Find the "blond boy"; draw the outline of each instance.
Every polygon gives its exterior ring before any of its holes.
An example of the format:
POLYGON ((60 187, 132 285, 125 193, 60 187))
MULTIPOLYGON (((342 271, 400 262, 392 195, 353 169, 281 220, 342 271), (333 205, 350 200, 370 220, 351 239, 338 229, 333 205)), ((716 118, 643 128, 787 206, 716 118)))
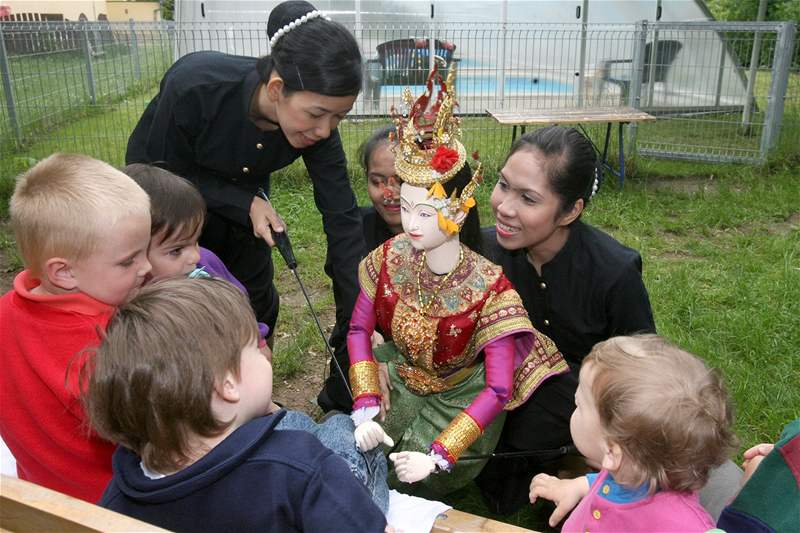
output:
POLYGON ((149 200, 145 192, 127 176, 103 162, 81 155, 53 154, 19 177, 10 204, 12 225, 25 269, 15 278, 13 289, 0 299, 0 406, 0 434, 16 458, 19 477, 89 501, 97 501, 111 476, 112 445, 89 433, 78 397, 77 373, 67 371, 80 366, 80 353, 99 342, 99 336, 117 306, 131 298, 151 268, 146 255, 150 232, 149 200))

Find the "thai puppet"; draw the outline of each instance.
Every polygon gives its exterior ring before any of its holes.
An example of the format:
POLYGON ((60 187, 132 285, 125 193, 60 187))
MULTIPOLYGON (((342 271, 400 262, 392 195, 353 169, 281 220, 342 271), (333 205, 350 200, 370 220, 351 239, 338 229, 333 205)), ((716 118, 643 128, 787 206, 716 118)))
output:
POLYGON ((475 208, 474 192, 483 179, 480 162, 471 172, 466 150, 461 141, 460 119, 456 116, 455 69, 452 65, 444 81, 435 67, 429 76, 424 94, 414 101, 408 88, 403 93, 407 113, 393 113, 396 127, 395 169, 401 181, 401 218, 404 231, 369 253, 359 266, 360 293, 352 316, 347 340, 351 363, 349 375, 354 398, 353 415, 356 442, 363 451, 384 443, 389 449, 394 468, 389 485, 425 496, 436 496, 458 489, 477 476, 498 442, 506 412, 522 404, 545 379, 569 370, 554 342, 533 328, 520 298, 500 268, 461 243, 458 234, 471 209, 475 208), (381 424, 375 420, 382 402, 378 364, 385 364, 391 386, 389 411, 381 424), (377 325, 388 341, 373 349, 370 338, 377 325), (463 184, 445 193, 461 177, 463 184), (433 88, 439 92, 432 101, 433 88))

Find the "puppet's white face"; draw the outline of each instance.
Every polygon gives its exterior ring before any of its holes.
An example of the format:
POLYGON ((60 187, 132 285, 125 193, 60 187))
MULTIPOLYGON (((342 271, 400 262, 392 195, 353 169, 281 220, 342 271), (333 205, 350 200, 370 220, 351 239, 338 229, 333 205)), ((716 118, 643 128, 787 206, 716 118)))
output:
POLYGON ((449 236, 439 227, 437 210, 432 203, 433 199, 428 197, 428 192, 426 188, 403 183, 401 187, 401 219, 404 232, 408 235, 415 249, 429 251, 437 248, 448 240, 449 236))

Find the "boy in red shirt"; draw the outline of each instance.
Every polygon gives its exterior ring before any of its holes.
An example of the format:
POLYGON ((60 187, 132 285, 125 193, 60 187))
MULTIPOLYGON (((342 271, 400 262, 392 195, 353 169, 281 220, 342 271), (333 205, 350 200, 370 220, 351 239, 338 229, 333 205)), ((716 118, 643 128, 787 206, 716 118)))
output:
POLYGON ((97 345, 114 308, 132 298, 151 268, 146 256, 150 232, 149 197, 131 178, 107 164, 83 155, 53 154, 19 177, 10 204, 11 218, 25 270, 15 278, 13 289, 0 299, 0 407, 0 434, 17 460, 18 477, 88 501, 97 502, 110 478, 113 445, 90 433, 79 398, 77 376, 83 351, 97 345))

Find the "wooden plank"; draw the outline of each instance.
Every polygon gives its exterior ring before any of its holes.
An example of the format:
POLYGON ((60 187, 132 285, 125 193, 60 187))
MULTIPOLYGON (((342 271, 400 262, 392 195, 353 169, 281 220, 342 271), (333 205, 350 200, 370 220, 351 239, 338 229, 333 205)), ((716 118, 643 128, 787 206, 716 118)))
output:
POLYGON ((537 110, 500 110, 486 109, 487 113, 501 124, 510 125, 541 125, 587 123, 634 122, 655 121, 655 117, 643 111, 630 107, 597 107, 595 108, 572 108, 537 110))
MULTIPOLYGON (((0 479, 0 531, 19 532, 42 531, 56 531, 69 533, 110 532, 126 532, 133 531, 149 533, 165 532, 166 530, 81 500, 23 480, 2 475, 0 479)), ((536 533, 530 530, 453 509, 439 515, 430 533, 536 533)))
POLYGON ((3 475, 0 479, 0 526, 3 530, 24 532, 35 531, 83 532, 115 531, 162 532, 167 531, 149 524, 32 483, 3 475))
POLYGON ((453 509, 452 508, 438 517, 434 523, 431 533, 474 533, 478 532, 482 533, 486 532, 493 533, 536 533, 531 530, 453 509))

